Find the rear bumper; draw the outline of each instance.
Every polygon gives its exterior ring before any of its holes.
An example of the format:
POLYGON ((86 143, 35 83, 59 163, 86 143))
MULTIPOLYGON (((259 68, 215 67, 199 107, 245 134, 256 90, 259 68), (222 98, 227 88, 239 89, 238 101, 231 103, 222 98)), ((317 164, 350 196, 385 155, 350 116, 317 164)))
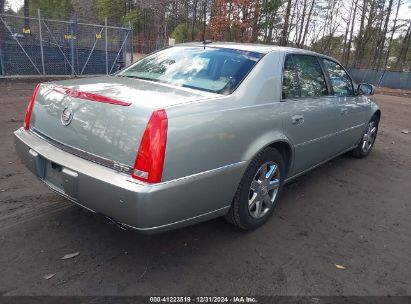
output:
POLYGON ((245 169, 246 163, 242 162, 193 175, 153 185, 138 183, 125 174, 78 157, 59 149, 32 133, 22 128, 14 132, 16 150, 22 161, 35 175, 57 193, 90 211, 103 214, 128 227, 143 233, 152 233, 165 231, 189 225, 221 216, 227 213, 232 199, 245 169), (50 164, 57 165, 61 173, 61 177, 57 183, 46 173, 51 168, 50 164))

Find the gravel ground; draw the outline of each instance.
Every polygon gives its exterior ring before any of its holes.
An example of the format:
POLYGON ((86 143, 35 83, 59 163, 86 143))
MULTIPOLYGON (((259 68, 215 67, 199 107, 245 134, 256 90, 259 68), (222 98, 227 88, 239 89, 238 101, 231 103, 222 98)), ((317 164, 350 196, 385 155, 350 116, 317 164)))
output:
POLYGON ((0 274, 0 295, 239 295, 411 295, 411 134, 402 134, 403 129, 411 129, 411 98, 381 95, 374 95, 382 110, 382 120, 375 148, 367 159, 359 160, 342 156, 312 171, 286 186, 278 208, 267 224, 257 231, 242 232, 219 219, 159 235, 146 236, 124 231, 106 223, 103 219, 77 207, 52 193, 23 167, 14 151, 12 132, 21 126, 25 108, 35 84, 31 82, 0 81, 0 274), (65 260, 60 259, 66 254, 79 252, 78 256, 65 260), (56 274, 47 280, 42 277, 49 274, 56 274), (338 269, 336 265, 342 265, 346 269, 338 269))

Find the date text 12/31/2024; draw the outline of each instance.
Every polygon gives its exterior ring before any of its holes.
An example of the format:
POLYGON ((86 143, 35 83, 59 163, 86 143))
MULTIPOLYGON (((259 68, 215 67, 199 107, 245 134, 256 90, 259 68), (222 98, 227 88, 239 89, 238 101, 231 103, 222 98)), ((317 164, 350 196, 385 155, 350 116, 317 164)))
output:
POLYGON ((169 297, 165 296, 166 297, 150 297, 150 303, 256 303, 258 302, 255 297, 239 296, 226 297, 222 296, 199 296, 195 297, 183 296, 180 297, 176 296, 169 297))

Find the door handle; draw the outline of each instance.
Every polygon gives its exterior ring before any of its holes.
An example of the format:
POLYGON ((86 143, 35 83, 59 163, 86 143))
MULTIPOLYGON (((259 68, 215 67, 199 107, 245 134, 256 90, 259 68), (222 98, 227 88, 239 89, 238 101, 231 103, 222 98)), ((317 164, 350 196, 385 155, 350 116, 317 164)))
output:
POLYGON ((341 108, 341 113, 340 111, 341 115, 346 115, 348 113, 348 109, 346 108, 341 108))
POLYGON ((304 117, 301 115, 295 115, 291 117, 291 121, 293 125, 298 125, 303 123, 304 121, 304 117))

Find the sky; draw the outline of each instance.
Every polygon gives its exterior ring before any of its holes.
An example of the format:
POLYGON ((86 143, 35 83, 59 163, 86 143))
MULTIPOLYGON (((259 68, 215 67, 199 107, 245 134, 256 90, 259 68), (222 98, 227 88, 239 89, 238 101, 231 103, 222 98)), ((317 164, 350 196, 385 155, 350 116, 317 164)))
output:
POLYGON ((25 0, 6 0, 6 8, 7 6, 11 7, 12 10, 16 11, 23 5, 23 1, 25 0))
MULTIPOLYGON (((399 19, 407 19, 411 18, 411 0, 403 0, 404 3, 401 6, 399 12, 399 19)), ((6 0, 7 5, 9 6, 15 11, 22 7, 24 0, 6 0)), ((88 0, 84 0, 86 1, 88 0)))
POLYGON ((401 5, 399 12, 399 19, 407 19, 411 18, 411 1, 405 1, 407 2, 401 5))

